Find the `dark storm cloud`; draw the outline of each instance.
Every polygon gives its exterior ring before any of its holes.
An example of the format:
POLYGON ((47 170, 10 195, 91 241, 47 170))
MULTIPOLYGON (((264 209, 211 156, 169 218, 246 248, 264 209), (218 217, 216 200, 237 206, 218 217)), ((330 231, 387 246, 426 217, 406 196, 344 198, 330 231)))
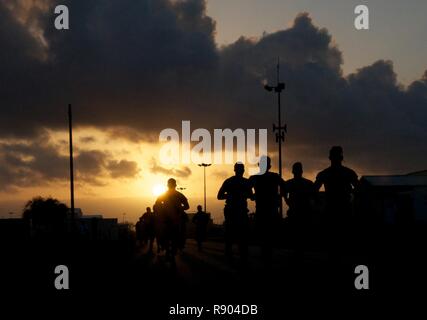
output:
MULTIPOLYGON (((0 137, 35 135, 43 127, 62 128, 66 126, 65 109, 68 102, 74 103, 75 125, 106 128, 112 137, 155 142, 160 130, 167 127, 179 127, 182 120, 192 120, 192 127, 219 128, 270 128, 276 117, 276 96, 261 89, 263 79, 274 83, 277 57, 281 60, 281 76, 287 85, 283 98, 284 115, 289 129, 285 149, 287 165, 301 159, 309 170, 317 170, 327 162, 327 154, 329 146, 339 144, 344 146, 346 158, 353 164, 368 171, 385 172, 409 171, 425 168, 427 128, 427 75, 405 88, 398 84, 391 61, 378 61, 346 77, 342 73, 343 53, 334 45, 332 35, 314 25, 308 14, 298 14, 292 27, 266 35, 257 40, 242 38, 230 45, 218 49, 214 41, 215 22, 205 15, 205 2, 201 0, 173 1, 160 0, 122 1, 60 1, 70 8, 70 30, 58 31, 53 28, 53 7, 60 2, 52 0, 48 11, 36 9, 31 12, 30 21, 41 28, 45 45, 38 40, 0 0, 0 68, 0 94, 1 100, 0 137)), ((276 150, 271 138, 269 150, 276 150)), ((164 169, 157 165, 157 173, 164 169)))
POLYGON ((2 46, 0 65, 5 69, 0 75, 0 82, 8 85, 0 86, 0 93, 3 103, 0 131, 3 135, 29 135, 42 126, 57 128, 66 126, 65 109, 68 102, 73 103, 76 125, 127 126, 147 131, 164 127, 176 122, 170 121, 179 106, 181 115, 192 115, 190 103, 201 87, 206 88, 218 61, 214 40, 214 22, 204 14, 205 2, 197 0, 169 2, 165 0, 125 0, 121 1, 100 0, 96 1, 52 1, 48 11, 33 13, 39 20, 48 47, 45 48, 28 33, 1 1, 0 9, 3 26, 0 31, 0 42, 2 46), (67 5, 70 10, 70 30, 62 31, 55 30, 53 9, 57 3, 67 5), (36 54, 43 49, 47 52, 47 58, 43 60, 41 54, 36 54), (172 117, 158 117, 159 113, 166 114, 171 113, 172 117), (19 127, 12 127, 10 120, 20 123, 19 127))
MULTIPOLYGON (((233 109, 237 112, 233 118, 239 118, 239 113, 251 111, 240 118, 251 125, 257 123, 268 128, 276 117, 276 97, 271 94, 261 92, 253 84, 257 78, 266 77, 268 81, 274 84, 275 76, 273 52, 281 56, 281 76, 287 87, 283 97, 283 107, 289 132, 285 146, 285 157, 288 168, 293 161, 303 160, 308 170, 318 170, 322 166, 327 164, 327 154, 330 146, 339 144, 344 146, 346 157, 351 164, 368 172, 384 173, 389 172, 401 173, 425 167, 427 130, 425 125, 427 117, 427 97, 426 77, 412 84, 406 90, 397 81, 392 62, 381 60, 358 70, 347 77, 343 77, 341 69, 343 58, 339 50, 333 45, 332 38, 326 30, 315 27, 307 14, 301 14, 296 19, 293 27, 265 36, 258 41, 240 39, 223 50, 223 64, 227 79, 245 79, 245 86, 234 85, 229 91, 233 92, 231 104, 245 106, 233 109)), ((270 147, 275 143, 271 138, 270 147)))

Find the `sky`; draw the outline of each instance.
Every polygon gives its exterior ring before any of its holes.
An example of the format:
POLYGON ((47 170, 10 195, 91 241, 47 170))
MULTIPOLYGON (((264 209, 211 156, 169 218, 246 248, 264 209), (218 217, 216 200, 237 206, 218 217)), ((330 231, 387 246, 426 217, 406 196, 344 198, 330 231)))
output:
MULTIPOLYGON (((215 128, 268 129, 268 152, 273 160, 273 170, 277 170, 277 148, 271 128, 276 119, 276 97, 262 89, 264 82, 275 83, 277 57, 281 60, 280 76, 287 86, 282 96, 284 121, 289 125, 283 153, 286 179, 290 177, 289 169, 294 161, 303 161, 306 176, 311 179, 328 164, 327 154, 331 145, 343 145, 346 165, 352 167, 360 176, 368 174, 401 174, 426 169, 427 103, 427 48, 425 33, 427 21, 423 16, 427 8, 425 1, 356 1, 154 0, 90 1, 24 0, 10 1, 0 0, 0 213, 2 217, 19 216, 25 202, 35 196, 52 196, 69 205, 67 114, 68 103, 73 105, 76 190, 76 205, 88 214, 99 213, 133 221, 156 200, 153 190, 165 185, 168 177, 174 177, 190 201, 191 211, 203 201, 203 170, 194 163, 164 164, 159 154, 165 143, 158 140, 162 129, 173 128, 180 133, 183 119, 191 121, 191 129, 203 128, 212 133, 215 128), (356 31, 353 24, 355 4, 367 4, 370 11, 370 30, 356 31), (70 12, 70 30, 54 29, 54 7, 59 4, 67 5, 70 12)), ((232 164, 215 164, 207 169, 208 208, 217 222, 221 221, 223 203, 214 199, 222 181, 232 174, 232 164)))
POLYGON ((295 16, 301 12, 309 12, 316 24, 329 30, 338 46, 343 52, 344 59, 343 68, 344 74, 350 73, 379 59, 388 59, 394 61, 394 68, 401 83, 407 84, 421 77, 426 67, 427 45, 427 39, 424 34, 427 29, 427 20, 425 16, 427 9, 427 2, 422 0, 373 0, 369 1, 353 0, 322 0, 318 1, 308 0, 271 0, 267 1, 253 0, 213 0, 207 2, 207 13, 217 21, 217 33, 216 40, 218 44, 223 45, 234 43, 240 36, 251 37, 260 37, 265 32, 274 32, 289 26, 295 16), (359 31, 354 28, 354 8, 362 3, 368 6, 370 17, 370 31, 359 31))

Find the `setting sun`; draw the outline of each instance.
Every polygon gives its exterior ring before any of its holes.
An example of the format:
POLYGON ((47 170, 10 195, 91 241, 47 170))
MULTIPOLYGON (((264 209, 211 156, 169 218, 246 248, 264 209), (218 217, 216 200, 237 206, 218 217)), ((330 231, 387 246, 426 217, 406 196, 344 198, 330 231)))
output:
POLYGON ((154 187, 153 185, 152 192, 154 196, 158 196, 164 193, 165 191, 166 193, 166 186, 165 186, 161 184, 156 184, 154 187))

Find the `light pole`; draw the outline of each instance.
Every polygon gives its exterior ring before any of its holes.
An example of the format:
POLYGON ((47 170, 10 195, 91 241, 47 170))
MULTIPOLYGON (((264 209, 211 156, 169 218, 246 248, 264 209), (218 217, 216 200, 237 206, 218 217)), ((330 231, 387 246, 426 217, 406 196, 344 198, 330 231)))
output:
MULTIPOLYGON (((281 118, 281 93, 285 88, 285 83, 280 82, 280 61, 278 58, 277 69, 277 79, 276 86, 271 86, 267 84, 264 86, 265 90, 271 92, 274 90, 278 97, 278 127, 273 123, 273 132, 276 132, 276 142, 278 143, 279 159, 279 174, 282 178, 282 140, 284 143, 285 135, 287 131, 287 127, 285 123, 282 127, 281 118)), ((283 216, 282 200, 281 199, 279 208, 280 212, 280 215, 283 216)))
POLYGON ((204 211, 207 212, 206 205, 206 167, 208 167, 212 165, 210 164, 202 163, 197 165, 200 167, 203 167, 204 173, 204 211))

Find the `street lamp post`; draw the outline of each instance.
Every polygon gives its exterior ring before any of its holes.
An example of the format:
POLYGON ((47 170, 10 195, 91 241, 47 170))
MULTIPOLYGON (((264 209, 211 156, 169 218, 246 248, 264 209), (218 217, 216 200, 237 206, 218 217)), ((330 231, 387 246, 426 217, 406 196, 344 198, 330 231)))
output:
POLYGON ((206 167, 208 167, 212 165, 210 164, 202 163, 197 165, 200 167, 203 167, 204 173, 204 211, 207 212, 206 205, 206 167))
MULTIPOLYGON (((285 139, 285 134, 287 131, 287 127, 285 123, 282 127, 281 116, 281 93, 285 88, 285 83, 280 82, 280 62, 278 58, 277 69, 277 80, 276 86, 271 86, 267 84, 264 86, 265 90, 271 92, 274 90, 278 97, 278 127, 273 123, 273 132, 276 132, 276 142, 278 143, 279 159, 279 174, 282 178, 282 143, 285 139)), ((282 201, 281 199, 279 208, 280 212, 280 215, 283 216, 283 210, 282 201)))

